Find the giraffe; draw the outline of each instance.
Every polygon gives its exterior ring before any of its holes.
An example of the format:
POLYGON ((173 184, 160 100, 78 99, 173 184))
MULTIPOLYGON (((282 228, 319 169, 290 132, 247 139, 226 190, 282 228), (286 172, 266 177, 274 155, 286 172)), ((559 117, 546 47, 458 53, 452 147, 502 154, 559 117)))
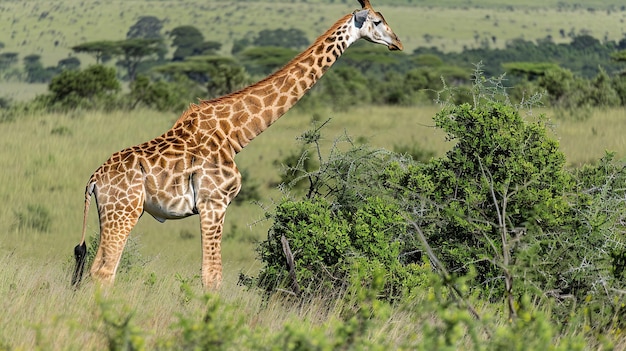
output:
POLYGON ((201 100, 184 111, 172 127, 162 135, 142 144, 127 148, 115 153, 93 173, 86 184, 82 237, 75 249, 76 263, 71 286, 78 286, 83 276, 86 253, 85 235, 91 198, 95 197, 99 216, 100 230, 100 241, 90 272, 93 279, 106 285, 113 283, 122 252, 132 229, 145 211, 161 222, 170 219, 179 219, 198 214, 200 218, 202 258, 201 282, 206 289, 218 289, 222 279, 221 244, 224 217, 228 205, 241 189, 241 177, 234 160, 235 155, 291 108, 322 76, 350 45, 361 38, 387 46, 389 50, 402 50, 403 45, 379 12, 374 10, 368 0, 358 0, 362 8, 341 18, 309 47, 276 72, 256 83, 233 93, 211 100, 201 100))

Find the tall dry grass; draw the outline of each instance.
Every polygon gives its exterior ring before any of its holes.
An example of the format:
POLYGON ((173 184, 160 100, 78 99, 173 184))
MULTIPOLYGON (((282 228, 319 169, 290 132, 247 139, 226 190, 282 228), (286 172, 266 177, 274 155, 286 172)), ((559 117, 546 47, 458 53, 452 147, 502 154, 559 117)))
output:
MULTIPOLYGON (((593 163, 603 156, 605 151, 615 152, 618 160, 626 157, 626 109, 620 108, 615 108, 611 109, 596 109, 592 111, 591 115, 588 119, 581 121, 571 121, 560 119, 551 119, 553 126, 552 131, 559 140, 561 148, 566 155, 567 161, 570 166, 578 166, 587 163, 593 163)), ((555 115, 549 111, 545 113, 549 116, 555 115)))

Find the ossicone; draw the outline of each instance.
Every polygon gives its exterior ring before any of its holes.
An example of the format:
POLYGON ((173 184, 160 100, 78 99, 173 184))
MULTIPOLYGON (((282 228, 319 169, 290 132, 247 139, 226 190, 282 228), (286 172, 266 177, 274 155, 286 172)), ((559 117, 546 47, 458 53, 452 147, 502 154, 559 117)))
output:
POLYGON ((363 9, 372 9, 372 7, 369 1, 370 0, 358 0, 363 9))

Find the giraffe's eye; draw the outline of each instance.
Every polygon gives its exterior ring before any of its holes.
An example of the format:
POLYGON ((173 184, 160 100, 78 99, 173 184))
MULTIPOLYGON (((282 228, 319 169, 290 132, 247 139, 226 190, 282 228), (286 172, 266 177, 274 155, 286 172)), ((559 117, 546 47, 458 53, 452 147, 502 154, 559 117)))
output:
POLYGON ((373 21, 374 25, 377 26, 381 24, 383 22, 379 20, 377 21, 373 21))

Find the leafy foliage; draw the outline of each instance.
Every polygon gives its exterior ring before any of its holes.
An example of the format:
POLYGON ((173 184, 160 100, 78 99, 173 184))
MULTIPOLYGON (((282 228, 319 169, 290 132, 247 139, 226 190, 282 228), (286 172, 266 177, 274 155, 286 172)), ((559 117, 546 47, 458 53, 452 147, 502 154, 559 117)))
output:
POLYGON ((444 159, 432 159, 429 163, 413 165, 404 174, 390 173, 409 199, 420 201, 419 214, 415 220, 426 230, 428 239, 438 256, 452 272, 467 273, 471 264, 479 270, 477 278, 484 290, 500 296, 502 289, 501 270, 495 258, 504 250, 513 255, 516 249, 512 244, 524 239, 531 233, 562 225, 564 221, 563 214, 567 207, 562 195, 569 187, 569 178, 564 169, 564 156, 558 149, 557 142, 548 138, 544 128, 540 123, 527 124, 513 107, 497 103, 486 102, 475 107, 467 104, 445 108, 435 116, 435 123, 447 132, 449 138, 458 142, 444 159), (502 229, 510 233, 510 247, 501 247, 508 243, 501 241, 502 229))
POLYGON ((218 97, 232 92, 242 87, 250 81, 243 67, 234 60, 229 58, 217 56, 192 56, 181 62, 174 62, 155 68, 155 71, 162 73, 170 77, 175 77, 183 74, 196 83, 206 87, 206 92, 202 94, 210 98, 218 97))
POLYGON ((126 78, 131 81, 134 80, 138 72, 139 65, 147 58, 153 55, 158 54, 161 52, 162 39, 157 39, 153 38, 149 39, 139 38, 132 38, 116 42, 120 52, 120 58, 116 63, 116 65, 124 68, 127 73, 126 78))
POLYGON ((180 26, 173 29, 169 34, 172 39, 172 46, 177 47, 173 54, 172 61, 184 61, 188 56, 207 55, 215 55, 218 50, 222 47, 221 43, 211 41, 206 43, 202 34, 196 27, 189 25, 184 26, 180 26))
POLYGON ((302 30, 293 28, 285 29, 280 28, 272 30, 268 29, 261 30, 253 41, 252 43, 256 46, 282 47, 284 48, 301 49, 309 45, 309 41, 306 36, 306 35, 302 30))
POLYGON ((98 104, 103 100, 113 98, 115 93, 121 89, 119 82, 116 78, 114 69, 100 65, 94 65, 82 71, 68 70, 53 78, 49 86, 51 103, 66 108, 90 107, 103 106, 98 104))
POLYGON ((320 104, 328 105, 332 106, 334 110, 341 111, 345 111, 351 107, 356 106, 372 99, 369 82, 363 74, 356 68, 346 66, 344 67, 339 67, 326 73, 324 77, 320 80, 318 89, 317 89, 314 97, 320 100, 320 104))
MULTIPOLYGON (((560 118, 579 119, 588 118, 591 107, 623 106, 626 99, 626 83, 621 73, 624 42, 602 42, 586 34, 571 34, 571 44, 557 44, 548 39, 535 42, 518 39, 512 40, 502 49, 489 49, 489 45, 476 49, 445 53, 435 48, 419 48, 410 54, 391 53, 384 48, 360 41, 353 45, 304 100, 301 105, 307 109, 331 105, 334 110, 344 110, 361 103, 402 105, 429 104, 438 99, 437 92, 445 88, 443 82, 461 92, 454 95, 456 105, 468 101, 470 97, 470 65, 483 61, 487 75, 495 76, 504 72, 510 73, 510 98, 521 103, 537 92, 547 91, 543 103, 551 107, 558 107, 560 118)), ((118 57, 116 65, 125 72, 122 77, 132 82, 140 72, 156 82, 163 79, 158 73, 163 73, 169 80, 182 73, 202 85, 206 85, 209 98, 220 96, 250 83, 249 75, 256 78, 270 74, 294 57, 308 42, 303 32, 297 29, 266 29, 256 34, 250 33, 234 42, 232 48, 233 57, 220 56, 221 42, 205 41, 203 34, 193 25, 183 25, 175 28, 168 34, 175 49, 171 61, 165 59, 167 50, 160 34, 164 21, 152 16, 143 16, 131 27, 126 40, 89 42, 72 47, 73 51, 91 53, 100 64, 118 57)), ((61 60, 56 67, 43 67, 39 60, 39 55, 30 55, 24 58, 24 75, 17 68, 10 69, 16 57, 7 52, 0 69, 7 79, 25 79, 32 82, 46 82, 64 69, 76 69, 80 63, 72 58, 61 60)))
POLYGON ((189 88, 194 86, 187 78, 178 76, 170 81, 161 80, 157 81, 152 81, 147 77, 140 74, 130 85, 130 92, 128 95, 129 101, 129 108, 133 109, 139 106, 142 106, 161 111, 168 111, 179 112, 185 109, 187 102, 193 96, 197 96, 196 91, 189 88))
MULTIPOLYGON (((277 207, 272 216, 274 222, 265 241, 258 248, 265 265, 257 280, 257 286, 269 291, 277 289, 288 289, 307 296, 323 291, 334 295, 341 294, 349 285, 351 276, 357 268, 373 277, 375 270, 383 269, 388 272, 388 279, 381 293, 382 298, 394 300, 424 282, 423 269, 419 256, 414 255, 414 243, 407 235, 406 223, 396 204, 387 201, 385 194, 381 192, 382 172, 390 162, 407 162, 403 157, 384 151, 352 146, 344 153, 339 151, 340 142, 336 142, 326 161, 318 151, 317 169, 303 169, 304 163, 299 162, 299 176, 292 180, 290 184, 297 184, 299 179, 308 179, 308 189, 304 189, 306 196, 300 200, 284 199, 277 207), (288 247, 294 248, 294 263, 290 268, 285 257, 290 254, 288 247)), ((301 137, 307 145, 319 148, 319 128, 306 133, 301 137)), ((302 159, 309 156, 306 147, 302 159)))
POLYGON ((268 75, 284 65, 291 59, 297 55, 297 51, 289 48, 264 46, 265 47, 251 47, 240 52, 238 56, 248 72, 253 75, 268 75))
POLYGON ((599 66, 613 73, 618 66, 615 62, 611 62, 611 56, 618 44, 609 41, 602 43, 597 39, 587 34, 573 35, 570 44, 558 44, 548 39, 535 41, 525 40, 521 38, 512 40, 502 49, 491 49, 487 48, 467 49, 460 52, 444 53, 434 48, 417 48, 413 54, 433 54, 441 57, 446 64, 464 67, 481 61, 485 64, 487 76, 498 76, 504 72, 502 65, 508 63, 532 62, 536 64, 548 62, 556 63, 560 67, 575 72, 582 77, 589 78, 599 74, 599 66))
POLYGON ((105 41, 96 41, 83 43, 72 47, 72 50, 76 53, 88 53, 92 55, 96 58, 96 64, 103 64, 107 62, 112 58, 120 53, 119 48, 115 41, 103 40, 105 41))
MULTIPOLYGON (((624 181, 623 167, 616 167, 608 156, 600 165, 572 173, 565 168, 565 159, 556 141, 547 134, 542 115, 531 122, 521 116, 521 107, 512 104, 502 92, 502 79, 485 79, 478 69, 472 90, 472 104, 446 104, 433 120, 457 144, 443 157, 414 163, 391 153, 355 147, 340 152, 336 142, 327 160, 319 156, 319 170, 300 170, 300 179, 308 180, 309 187, 302 199, 284 199, 271 216, 273 223, 266 240, 259 247, 263 268, 255 284, 267 291, 286 291, 306 296, 318 293, 338 295, 350 289, 350 282, 356 274, 366 284, 376 278, 376 270, 385 271, 385 281, 378 298, 396 301, 408 300, 413 292, 434 281, 428 274, 431 268, 439 272, 449 291, 446 298, 462 302, 477 319, 480 314, 468 305, 463 286, 469 284, 472 295, 490 301, 504 301, 511 321, 529 318, 526 296, 541 302, 541 306, 551 309, 553 318, 561 323, 571 320, 573 311, 588 311, 588 317, 576 322, 619 333, 625 311, 622 298, 626 240, 621 226, 624 216, 622 190, 611 190, 624 181), (427 253, 429 264, 423 264, 423 253, 427 253)), ((301 138, 319 154, 319 129, 305 133, 301 138)))
POLYGON ((363 282, 369 282, 375 269, 383 269, 388 273, 389 279, 380 293, 381 298, 396 299, 409 290, 424 283, 424 268, 417 262, 404 262, 406 245, 400 238, 406 231, 404 221, 395 207, 378 198, 369 198, 353 212, 332 209, 332 204, 320 197, 296 202, 284 200, 278 207, 274 216, 274 224, 270 230, 267 240, 260 245, 261 258, 266 264, 259 277, 260 286, 270 291, 277 288, 293 287, 296 281, 302 292, 308 296, 322 291, 335 295, 345 291, 351 276, 358 267, 368 273, 363 282), (283 237, 295 251, 295 277, 289 277, 285 268, 283 237))

